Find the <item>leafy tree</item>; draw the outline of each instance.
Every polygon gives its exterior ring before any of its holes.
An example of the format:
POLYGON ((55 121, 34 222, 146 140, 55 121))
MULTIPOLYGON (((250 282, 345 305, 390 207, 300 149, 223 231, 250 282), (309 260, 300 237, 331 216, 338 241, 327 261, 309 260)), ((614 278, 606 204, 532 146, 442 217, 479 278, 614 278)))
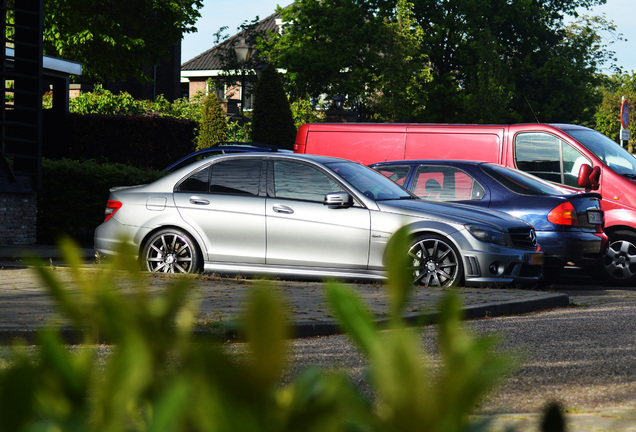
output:
POLYGON ((423 33, 422 28, 415 23, 412 12, 413 5, 406 0, 398 0, 394 17, 384 19, 383 36, 380 40, 385 42, 381 49, 382 55, 378 60, 372 76, 372 86, 371 101, 367 100, 366 104, 372 104, 376 118, 390 121, 409 120, 419 111, 425 108, 426 95, 423 89, 423 84, 431 80, 430 69, 427 64, 427 58, 422 49, 423 33))
POLYGON ((257 142, 276 145, 282 148, 292 149, 296 134, 296 129, 290 106, 279 74, 274 66, 269 63, 263 70, 255 90, 252 125, 252 139, 257 142))
POLYGON ((609 60, 608 53, 598 51, 598 36, 606 22, 588 21, 576 26, 566 27, 562 18, 566 15, 576 16, 576 8, 588 8, 605 0, 566 0, 555 2, 548 0, 511 2, 503 0, 492 1, 478 0, 450 0, 443 3, 437 0, 414 0, 416 17, 424 29, 426 49, 435 70, 435 78, 430 86, 430 104, 421 121, 537 121, 575 121, 583 107, 593 105, 594 91, 600 61, 609 60), (480 107, 498 108, 491 113, 483 111, 480 107))
POLYGON ((296 129, 298 129, 302 124, 316 122, 324 121, 325 115, 324 111, 316 110, 309 98, 299 98, 290 103, 290 106, 296 129))
POLYGON ((633 142, 636 135, 636 125, 633 119, 633 107, 636 107, 636 76, 633 72, 631 75, 623 74, 616 74, 611 77, 605 79, 602 89, 603 101, 596 107, 595 118, 595 129, 616 141, 620 142, 619 134, 621 127, 620 111, 623 97, 628 101, 632 118, 629 125, 630 137, 628 145, 628 150, 633 153, 633 142))
MULTIPOLYGON (((508 0, 412 0, 412 6, 398 8, 398 0, 298 0, 289 8, 279 9, 284 22, 289 23, 281 35, 272 35, 269 41, 261 40, 261 52, 285 70, 292 94, 330 95, 340 92, 347 95, 349 100, 377 100, 381 97, 400 96, 413 107, 413 119, 417 121, 446 122, 486 122, 551 121, 591 123, 593 114, 591 108, 598 103, 599 68, 612 61, 612 53, 600 35, 609 31, 619 40, 614 24, 601 17, 578 17, 577 9, 603 4, 606 0, 526 0, 512 2, 508 0), (395 90, 397 82, 408 81, 406 71, 423 71, 415 66, 427 57, 432 79, 426 73, 413 80, 409 91, 395 90), (564 16, 579 18, 572 25, 566 26, 564 16), (399 27, 406 17, 413 25, 399 27), (394 76, 387 71, 386 64, 392 64, 394 76)), ((393 114, 396 119, 403 118, 408 106, 393 114)), ((378 105, 386 114, 386 106, 378 105)), ((384 114, 380 118, 392 119, 384 114)))
POLYGON ((209 147, 218 142, 227 141, 227 126, 224 111, 215 93, 211 91, 205 98, 200 122, 197 150, 209 147))
POLYGON ((135 78, 143 82, 152 79, 143 69, 156 64, 168 57, 170 46, 179 43, 184 33, 196 31, 194 24, 200 16, 199 10, 203 5, 203 0, 116 0, 105 2, 98 0, 44 0, 44 33, 43 38, 45 54, 61 57, 83 63, 83 76, 95 80, 111 80, 135 78))
POLYGON ((323 94, 332 95, 341 93, 349 96, 349 100, 353 100, 367 91, 366 85, 371 82, 372 69, 381 56, 377 47, 382 35, 380 30, 383 22, 375 13, 375 1, 357 0, 300 0, 286 8, 278 8, 283 22, 288 23, 281 34, 271 34, 269 39, 261 39, 258 47, 262 56, 286 70, 286 78, 293 84, 289 89, 292 98, 308 95, 313 98, 317 98, 323 94))

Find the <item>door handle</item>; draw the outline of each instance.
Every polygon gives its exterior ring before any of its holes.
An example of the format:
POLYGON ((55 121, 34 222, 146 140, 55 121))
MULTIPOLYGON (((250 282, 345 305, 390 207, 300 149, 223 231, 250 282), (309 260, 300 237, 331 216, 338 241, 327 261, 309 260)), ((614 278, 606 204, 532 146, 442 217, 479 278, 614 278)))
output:
POLYGON ((281 205, 274 205, 273 207, 273 211, 279 213, 289 214, 293 214, 294 213, 293 209, 292 209, 289 207, 281 205))
POLYGON ((189 200, 191 204, 202 205, 208 205, 210 204, 209 200, 198 197, 190 197, 190 199, 189 200))

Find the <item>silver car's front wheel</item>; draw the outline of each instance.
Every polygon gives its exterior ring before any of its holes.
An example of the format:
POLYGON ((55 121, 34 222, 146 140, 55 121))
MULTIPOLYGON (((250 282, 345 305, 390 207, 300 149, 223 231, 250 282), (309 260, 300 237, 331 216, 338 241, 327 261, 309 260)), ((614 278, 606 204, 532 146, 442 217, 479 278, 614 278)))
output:
POLYGON ((440 236, 431 234, 425 236, 419 237, 411 247, 408 253, 411 266, 410 270, 413 276, 413 283, 430 287, 444 287, 457 286, 462 283, 463 275, 463 267, 460 255, 454 246, 447 240, 440 236))
POLYGON ((195 243, 189 235, 177 229, 166 229, 157 232, 151 236, 145 244, 142 257, 143 261, 143 265, 146 270, 152 272, 175 273, 194 273, 199 270, 200 262, 199 253, 195 243))

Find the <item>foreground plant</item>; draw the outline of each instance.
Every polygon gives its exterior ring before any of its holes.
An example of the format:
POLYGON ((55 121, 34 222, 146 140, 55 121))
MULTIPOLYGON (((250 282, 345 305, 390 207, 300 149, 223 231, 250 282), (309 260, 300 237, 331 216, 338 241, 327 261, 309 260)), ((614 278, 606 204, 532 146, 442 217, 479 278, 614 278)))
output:
POLYGON ((389 291, 391 315, 389 330, 379 330, 363 302, 348 287, 333 283, 326 285, 328 301, 336 317, 368 360, 373 396, 368 396, 350 382, 345 374, 312 368, 300 373, 289 385, 281 385, 281 377, 287 366, 288 321, 284 303, 265 282, 254 289, 241 325, 249 353, 239 359, 226 353, 220 343, 192 339, 196 307, 188 297, 193 279, 175 279, 162 295, 152 296, 143 274, 139 273, 129 251, 122 250, 111 266, 98 271, 83 271, 77 249, 68 243, 62 245, 78 295, 71 294, 51 270, 43 266, 36 267, 62 312, 84 336, 82 348, 70 350, 54 327, 42 331, 36 356, 28 355, 23 347, 15 346, 13 364, 0 372, 0 431, 326 431, 406 431, 410 430, 459 431, 484 425, 470 424, 468 415, 482 396, 511 367, 507 358, 494 355, 492 338, 472 338, 462 330, 459 298, 451 293, 444 302, 439 327, 439 345, 444 367, 434 377, 425 363, 417 329, 407 327, 401 318, 411 288, 406 274, 405 233, 391 247, 389 291), (107 356, 97 356, 99 341, 106 340, 113 351, 107 356))

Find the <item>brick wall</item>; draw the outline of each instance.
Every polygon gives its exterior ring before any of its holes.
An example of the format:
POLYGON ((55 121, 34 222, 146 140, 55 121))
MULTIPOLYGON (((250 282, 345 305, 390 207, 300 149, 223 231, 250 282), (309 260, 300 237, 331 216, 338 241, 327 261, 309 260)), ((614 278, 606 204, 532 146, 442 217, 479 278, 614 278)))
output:
POLYGON ((36 243, 36 233, 37 205, 36 194, 32 193, 0 193, 0 246, 13 245, 32 245, 36 243))

